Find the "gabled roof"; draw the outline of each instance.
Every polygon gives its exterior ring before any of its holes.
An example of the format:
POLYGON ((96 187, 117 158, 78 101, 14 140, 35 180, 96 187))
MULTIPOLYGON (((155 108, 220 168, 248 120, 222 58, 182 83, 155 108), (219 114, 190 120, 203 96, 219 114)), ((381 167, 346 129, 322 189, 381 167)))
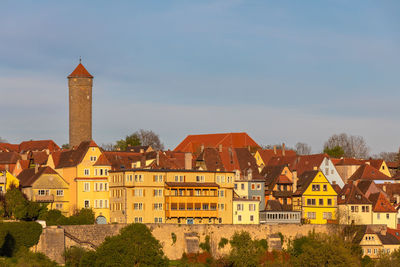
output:
POLYGON ((287 165, 291 171, 292 171, 296 170, 298 175, 302 174, 304 172, 319 169, 324 159, 330 157, 326 154, 313 154, 311 155, 286 156, 277 157, 273 157, 268 163, 268 165, 287 165))
POLYGON ((173 151, 189 152, 197 154, 201 152, 201 146, 208 147, 216 148, 220 145, 223 147, 241 148, 246 147, 261 147, 246 133, 221 133, 217 134, 208 134, 192 135, 188 135, 173 151))
POLYGON ((17 177, 19 179, 21 187, 27 187, 32 186, 32 185, 41 175, 46 174, 52 174, 59 175, 57 172, 50 167, 46 166, 47 167, 39 167, 37 172, 34 172, 37 170, 34 168, 29 168, 22 171, 17 177))
POLYGON ((284 154, 282 149, 259 149, 257 151, 262 159, 264 163, 264 164, 268 164, 268 162, 274 157, 289 156, 296 156, 296 152, 293 150, 285 150, 284 154))
POLYGON ((387 228, 387 234, 390 234, 395 237, 400 241, 400 229, 397 229, 387 228))
POLYGON ((90 147, 97 147, 96 143, 93 141, 82 141, 79 146, 75 149, 70 150, 61 152, 59 156, 59 161, 57 165, 56 164, 56 169, 60 168, 71 167, 77 166, 83 159, 87 152, 90 147))
POLYGON ((294 195, 298 196, 303 194, 306 189, 307 189, 314 179, 318 173, 320 171, 316 170, 312 170, 314 171, 307 171, 303 173, 298 177, 297 188, 296 193, 295 191, 294 195))
POLYGON ((128 146, 126 150, 127 151, 134 152, 138 153, 151 152, 152 150, 151 146, 147 145, 148 146, 128 146))
POLYGON ((142 160, 143 155, 142 153, 130 152, 110 151, 104 151, 103 153, 111 164, 111 169, 114 170, 126 169, 130 169, 133 162, 137 162, 142 160))
POLYGON ((389 200, 385 197, 383 193, 379 192, 379 193, 370 194, 369 199, 373 204, 373 211, 376 212, 397 212, 395 208, 390 204, 389 200))
POLYGON ((336 193, 339 195, 341 191, 342 190, 338 184, 332 184, 332 186, 336 193))
POLYGON ((282 204, 277 200, 268 200, 265 206, 265 210, 268 211, 282 211, 284 210, 282 204))
POLYGON ((43 151, 47 149, 50 151, 53 151, 61 149, 60 148, 54 141, 50 140, 32 140, 28 141, 25 141, 20 143, 19 148, 19 152, 32 151, 43 151))
POLYGON ((343 187, 339 195, 338 196, 338 204, 372 204, 372 202, 367 198, 365 196, 357 186, 350 182, 343 187))
POLYGON ((80 62, 79 64, 75 69, 68 77, 69 78, 93 78, 93 77, 80 62))
POLYGON ((384 162, 384 160, 380 159, 370 159, 366 160, 361 160, 361 162, 370 164, 371 166, 379 170, 382 165, 384 162))
POLYGON ((45 151, 38 151, 36 152, 32 152, 31 155, 32 160, 33 158, 33 163, 35 164, 44 165, 46 164, 49 156, 45 151))
MULTIPOLYGON (((225 168, 221 158, 220 153, 216 148, 205 148, 199 155, 197 158, 197 161, 203 161, 205 165, 207 170, 214 171, 218 169, 221 170, 225 170, 225 168)), ((227 167, 230 169, 232 168, 227 167)))
POLYGON ((11 151, 18 152, 19 150, 19 145, 17 144, 4 143, 0 143, 0 151, 7 152, 13 152, 11 151))
POLYGON ((18 160, 22 159, 21 158, 19 154, 15 152, 0 152, 0 164, 16 164, 18 160))
POLYGON ((400 244, 400 241, 393 235, 388 232, 387 231, 386 235, 382 235, 381 233, 376 233, 381 241, 382 244, 390 245, 391 244, 400 244))
POLYGON ((365 165, 360 166, 349 179, 350 180, 354 181, 359 180, 391 180, 392 178, 384 174, 377 169, 367 164, 363 164, 365 165))

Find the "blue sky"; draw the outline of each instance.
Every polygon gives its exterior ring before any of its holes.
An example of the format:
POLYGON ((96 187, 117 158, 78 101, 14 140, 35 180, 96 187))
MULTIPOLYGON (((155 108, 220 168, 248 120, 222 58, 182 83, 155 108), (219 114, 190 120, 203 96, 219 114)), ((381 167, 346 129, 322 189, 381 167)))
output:
POLYGON ((315 152, 321 151, 323 143, 331 134, 344 132, 364 136, 373 153, 384 151, 395 151, 399 148, 400 120, 398 113, 400 52, 400 2, 396 1, 207 1, 37 1, 1 1, 0 7, 0 93, 2 100, 0 111, 1 136, 11 142, 18 142, 29 139, 54 139, 58 144, 68 143, 68 92, 66 76, 76 67, 80 55, 83 59, 83 63, 95 77, 93 93, 93 137, 98 144, 113 142, 138 129, 151 129, 158 133, 167 147, 173 149, 187 134, 246 131, 260 144, 286 142, 289 146, 301 141, 310 144, 315 152))

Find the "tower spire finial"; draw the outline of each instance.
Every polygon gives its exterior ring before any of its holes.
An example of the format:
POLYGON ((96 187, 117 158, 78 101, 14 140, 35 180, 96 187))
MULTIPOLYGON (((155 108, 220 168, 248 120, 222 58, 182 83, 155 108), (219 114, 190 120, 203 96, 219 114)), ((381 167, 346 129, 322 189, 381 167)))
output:
POLYGON ((79 58, 79 62, 81 65, 81 55, 79 58))

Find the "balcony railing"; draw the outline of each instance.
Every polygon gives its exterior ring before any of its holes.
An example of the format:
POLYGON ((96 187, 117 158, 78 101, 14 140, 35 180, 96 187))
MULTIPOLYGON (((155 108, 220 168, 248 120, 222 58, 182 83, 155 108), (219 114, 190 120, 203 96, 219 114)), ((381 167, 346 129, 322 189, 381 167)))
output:
POLYGON ((218 211, 216 210, 167 210, 166 212, 165 210, 166 217, 170 217, 168 218, 175 217, 177 218, 182 217, 191 218, 202 217, 204 218, 205 217, 209 218, 214 217, 218 217, 218 211))
POLYGON ((35 195, 35 201, 38 202, 54 202, 54 195, 35 195))

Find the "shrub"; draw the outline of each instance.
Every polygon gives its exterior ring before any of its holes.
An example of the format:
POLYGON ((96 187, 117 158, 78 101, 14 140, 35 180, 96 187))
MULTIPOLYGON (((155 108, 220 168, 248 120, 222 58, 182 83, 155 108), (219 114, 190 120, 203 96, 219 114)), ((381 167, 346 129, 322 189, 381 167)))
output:
POLYGON ((0 255, 10 257, 14 255, 16 251, 23 247, 29 248, 38 243, 40 236, 42 232, 42 226, 35 222, 9 222, 7 223, 0 223, 0 255))
POLYGON ((220 249, 224 248, 227 243, 228 245, 229 240, 228 242, 228 239, 224 238, 221 238, 219 244, 218 243, 218 248, 220 249))
POLYGON ((65 260, 65 265, 69 267, 79 267, 80 265, 81 260, 87 252, 88 251, 83 248, 73 246, 65 250, 64 254, 65 260))
POLYGON ((172 244, 175 244, 177 239, 177 237, 175 233, 173 231, 171 234, 172 242, 172 244))
POLYGON ((205 251, 210 252, 211 248, 210 243, 210 237, 207 235, 205 238, 205 242, 200 243, 199 246, 203 251, 205 251))

